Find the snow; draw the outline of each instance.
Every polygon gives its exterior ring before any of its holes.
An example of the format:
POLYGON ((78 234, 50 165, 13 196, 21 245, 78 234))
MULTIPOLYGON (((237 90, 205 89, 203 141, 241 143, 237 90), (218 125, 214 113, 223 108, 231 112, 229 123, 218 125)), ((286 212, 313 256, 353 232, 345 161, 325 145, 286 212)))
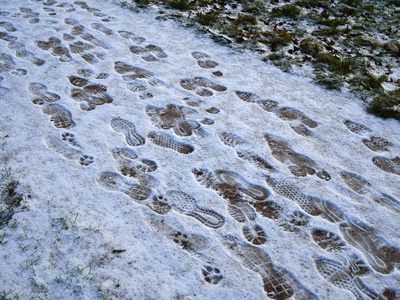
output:
MULTIPOLYGON (((15 49, 10 49, 6 40, 0 40, 1 53, 11 56, 16 69, 26 69, 27 75, 17 76, 2 65, 1 97, 0 150, 0 165, 16 168, 29 208, 14 215, 8 226, 0 230, 6 241, 0 244, 0 291, 22 298, 64 299, 263 299, 267 297, 261 276, 243 263, 225 243, 227 235, 235 236, 241 245, 251 245, 242 234, 242 226, 260 225, 267 236, 266 244, 250 246, 268 255, 273 267, 284 269, 306 289, 321 299, 350 299, 353 295, 325 280, 316 267, 315 260, 322 257, 344 263, 351 254, 356 254, 369 264, 368 253, 350 244, 341 233, 339 222, 333 224, 320 216, 309 216, 309 224, 295 232, 285 231, 282 225, 292 212, 303 210, 298 203, 279 195, 264 181, 267 175, 298 187, 303 194, 319 198, 338 206, 348 220, 358 219, 372 227, 387 244, 398 248, 400 244, 400 221, 396 212, 374 202, 371 198, 382 193, 400 199, 399 174, 387 172, 375 166, 371 159, 377 156, 392 159, 400 155, 399 121, 380 119, 366 113, 362 101, 349 94, 324 90, 304 78, 284 73, 273 66, 262 62, 256 54, 249 52, 235 53, 169 21, 157 21, 151 11, 137 14, 108 0, 87 0, 86 4, 113 18, 108 22, 103 22, 91 12, 68 0, 50 5, 43 1, 1 1, 1 10, 11 14, 1 14, 1 21, 12 23, 17 31, 0 30, 17 38, 34 56, 46 62, 41 66, 34 65, 15 49), (279 220, 265 218, 258 212, 254 221, 238 222, 228 213, 228 203, 212 189, 200 185, 193 174, 192 168, 232 171, 243 181, 268 189, 269 199, 282 207, 284 212, 279 220), (142 202, 132 200, 119 185, 115 191, 106 190, 99 180, 99 173, 114 172, 126 184, 138 184, 135 178, 122 176, 110 151, 116 148, 129 148, 139 156, 132 163, 145 159, 156 162, 157 170, 149 173, 151 196, 142 202), (165 195, 170 190, 185 192, 195 198, 197 207, 212 210, 225 218, 225 225, 214 230, 174 207, 162 217, 146 206, 157 195, 165 195), (144 110, 149 106, 164 108, 171 103, 178 107, 197 101, 187 119, 202 125, 191 136, 180 137, 171 130, 156 128, 144 110), (263 134, 273 135, 286 142, 294 152, 307 156, 315 163, 315 171, 326 170, 332 177, 328 182, 313 175, 297 177, 287 168, 294 163, 280 162, 272 152, 263 134), (96 106, 92 111, 84 111, 71 96, 71 90, 79 88, 70 83, 69 76, 83 77, 76 72, 88 68, 94 73, 88 79, 90 83, 105 85, 112 102, 96 106), (309 129, 311 136, 298 135, 289 125, 300 125, 300 121, 284 121, 276 110, 268 113, 256 103, 245 102, 236 95, 235 91, 250 92, 262 99, 278 101, 279 106, 296 109, 319 125, 309 129), (31 83, 40 83, 62 98, 55 103, 70 112, 75 126, 65 129, 56 127, 41 107, 54 104, 35 105, 31 101, 41 96, 28 90, 31 83), (145 87, 145 91, 131 92, 122 77, 113 67, 119 61, 152 72, 155 76, 135 80, 145 87), (348 250, 335 254, 323 250, 311 239, 311 231, 317 228, 334 232, 346 243, 348 250), (203 97, 181 86, 181 79, 206 78, 210 83, 225 86, 225 91, 212 90, 213 96, 203 97), (135 132, 147 140, 142 146, 129 146, 123 133, 113 130, 109 121, 119 117, 135 125, 135 132), (194 147, 193 153, 183 154, 157 145, 147 136, 151 132, 162 133, 175 141, 194 147), (129 46, 157 45, 169 56, 149 62, 130 52, 129 46), (371 184, 368 192, 359 195, 348 187, 340 175, 344 171, 359 174, 371 184), (78 34, 73 41, 63 40, 63 35, 71 33, 72 26, 63 22, 67 17, 75 20, 105 46, 95 45, 78 34), (36 41, 46 41, 55 36, 69 49, 70 61, 62 62, 52 49, 44 50, 37 46, 36 41), (235 153, 240 150, 254 152, 274 167, 274 171, 258 169, 235 153), (98 55, 97 63, 89 64, 68 46, 78 40, 96 47, 84 52, 98 55), (391 142, 386 151, 373 152, 361 142, 372 136, 381 137, 391 142), (202 269, 207 264, 219 269, 223 277, 217 284, 205 282, 202 269), (200 68, 191 53, 196 51, 204 53, 220 65, 212 69, 200 68), (224 132, 233 133, 246 142, 233 147, 226 146, 218 136, 224 132), (179 231, 193 240, 194 250, 176 243, 172 235, 179 231), (358 135, 343 125, 347 119, 364 125, 371 130, 358 135), (117 34, 121 29, 147 39, 139 45, 117 34), (38 23, 31 23, 20 7, 29 8, 40 14, 38 23), (109 36, 90 26, 97 22, 114 31, 109 36), (74 134, 75 142, 62 141, 65 132, 74 134), (212 126, 200 123, 205 117, 216 121, 212 126), (214 106, 221 111, 214 115, 205 111, 214 106), (68 6, 60 7, 60 3, 70 3, 76 10, 68 11, 68 6), (108 73, 107 79, 95 79, 99 73, 108 73), (212 76, 213 71, 222 71, 223 77, 212 76), (82 154, 87 156, 84 161, 88 166, 80 164, 82 154), (48 15, 48 9, 55 9, 55 15, 48 15), (148 92, 154 96, 142 99, 148 92)), ((386 288, 398 288, 400 284, 399 260, 389 275, 373 270, 367 276, 355 276, 378 295, 386 288)))

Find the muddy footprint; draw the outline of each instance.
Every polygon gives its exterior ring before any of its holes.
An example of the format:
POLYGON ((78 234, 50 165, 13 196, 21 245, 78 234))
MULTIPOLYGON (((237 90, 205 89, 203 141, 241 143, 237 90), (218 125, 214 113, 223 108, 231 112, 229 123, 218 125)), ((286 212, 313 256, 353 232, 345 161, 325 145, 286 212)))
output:
POLYGON ((75 124, 72 119, 71 113, 66 109, 62 106, 57 104, 48 104, 42 108, 42 112, 45 114, 50 115, 50 121, 52 121, 54 126, 58 128, 62 128, 67 129, 75 126, 75 124))
POLYGON ((28 90, 30 94, 34 95, 36 97, 31 102, 38 105, 42 105, 46 103, 52 103, 58 101, 61 97, 57 94, 48 92, 47 90, 47 86, 44 85, 40 83, 30 83, 28 86, 28 90))
POLYGON ((189 154, 193 152, 194 148, 190 145, 182 143, 176 141, 168 135, 160 133, 152 132, 150 132, 147 136, 152 143, 160 147, 166 148, 181 154, 189 154))
POLYGON ((119 118, 115 118, 110 121, 110 124, 113 130, 119 133, 121 133, 125 135, 125 140, 128 145, 133 146, 140 146, 144 144, 145 142, 145 138, 140 135, 136 132, 136 128, 134 124, 126 120, 119 118))
POLYGON ((192 57, 197 60, 198 65, 202 68, 207 69, 212 69, 219 65, 217 62, 211 60, 209 55, 205 53, 195 51, 197 52, 191 52, 192 57))

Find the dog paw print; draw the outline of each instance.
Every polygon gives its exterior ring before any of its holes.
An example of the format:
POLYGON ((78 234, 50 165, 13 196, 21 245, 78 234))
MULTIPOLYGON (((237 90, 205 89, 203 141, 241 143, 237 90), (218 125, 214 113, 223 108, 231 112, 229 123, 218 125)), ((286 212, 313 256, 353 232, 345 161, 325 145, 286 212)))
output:
POLYGON ((174 234, 173 235, 173 241, 177 244, 182 247, 183 250, 190 250, 190 244, 188 240, 188 236, 185 234, 180 233, 179 231, 174 234))
POLYGON ((89 155, 83 155, 80 157, 80 161, 79 161, 81 165, 86 166, 90 165, 94 161, 94 157, 89 155))
POLYGON ((206 282, 212 284, 217 285, 223 278, 219 269, 210 265, 204 265, 202 269, 202 273, 206 282))
POLYGON ((66 132, 62 134, 62 140, 65 141, 74 146, 78 146, 77 142, 76 141, 75 135, 72 133, 66 132))
POLYGON ((307 226, 309 222, 309 218, 301 212, 300 211, 296 211, 292 213, 290 217, 290 223, 294 225, 295 226, 307 226))

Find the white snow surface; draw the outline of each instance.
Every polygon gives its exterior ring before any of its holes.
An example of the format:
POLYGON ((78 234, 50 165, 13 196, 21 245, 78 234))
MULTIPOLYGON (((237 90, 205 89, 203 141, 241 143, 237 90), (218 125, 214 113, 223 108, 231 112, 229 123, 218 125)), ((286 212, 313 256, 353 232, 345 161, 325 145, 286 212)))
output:
POLYGON ((85 0, 89 9, 68 0, 50 5, 52 1, 1 1, 0 56, 11 58, 15 65, 1 61, 0 126, 0 164, 18 169, 21 191, 27 196, 28 209, 15 214, 7 226, 0 230, 5 239, 0 245, 0 291, 21 299, 189 299, 265 299, 274 296, 264 291, 262 278, 275 271, 286 273, 282 280, 294 290, 292 299, 309 299, 300 292, 306 290, 318 299, 355 299, 357 292, 361 300, 376 298, 387 288, 400 288, 399 259, 388 259, 389 271, 381 272, 370 262, 384 253, 383 246, 391 247, 399 257, 400 237, 399 230, 400 166, 391 160, 392 173, 377 167, 372 161, 373 157, 392 159, 400 155, 400 125, 399 121, 380 119, 366 113, 362 101, 349 94, 327 91, 315 85, 308 79, 284 73, 250 52, 236 53, 170 21, 156 21, 153 12, 138 13, 122 8, 109 0, 85 0), (302 194, 322 199, 340 209, 345 217, 331 223, 320 214, 310 215, 296 202, 275 191, 266 181, 267 176, 298 188, 302 194), (85 112, 71 95, 72 89, 86 89, 71 85, 69 76, 83 77, 82 69, 90 70, 87 84, 103 84, 112 100, 85 112), (239 201, 224 199, 215 187, 208 188, 197 182, 193 172, 193 168, 231 172, 238 182, 239 201), (291 151, 280 149, 292 158, 294 152, 308 157, 316 173, 324 169, 332 177, 328 182, 315 175, 295 176, 288 168, 296 165, 289 159, 280 161, 265 139, 265 133, 286 142, 291 151), (169 123, 169 128, 186 119, 192 126, 193 135, 179 136, 171 129, 157 128, 145 111, 148 106, 162 108, 174 104, 182 115, 169 123), (132 177, 123 176, 111 151, 117 148, 131 149, 139 157, 129 160, 131 166, 143 159, 155 161, 156 171, 132 177), (253 219, 248 214, 244 223, 228 209, 243 204, 250 208, 261 201, 278 204, 284 210, 277 219, 265 217, 258 211, 253 219), (131 191, 117 184, 112 191, 100 183, 104 171, 132 186, 139 183, 152 192, 143 202, 128 196, 131 191), (312 232, 318 229, 334 233, 347 246, 343 251, 327 252, 312 239, 312 232), (339 286, 327 277, 318 270, 315 261, 322 258, 337 262, 341 266, 345 284, 339 286), (126 81, 115 70, 113 65, 119 61, 154 73, 152 77, 126 81), (224 225, 214 228, 190 215, 196 212, 196 205, 185 205, 195 198, 198 207, 213 211, 223 217, 224 225), (186 155, 155 144, 149 136, 149 132, 166 135, 176 143, 191 145, 194 151, 186 155), (357 219, 375 229, 373 234, 360 233, 353 244, 339 229, 357 219), (181 79, 207 78, 212 96, 205 97, 183 87, 181 79), (137 146, 127 144, 125 136, 111 125, 117 117, 133 125, 120 130, 135 132, 145 139, 145 143, 137 146), (253 93, 257 100, 275 100, 279 106, 271 112, 265 111, 257 104, 241 100, 236 91, 253 93), (252 151, 269 163, 275 170, 261 169, 237 155, 236 151, 252 151), (343 179, 342 172, 356 173, 367 181, 364 192, 353 191, 343 179), (252 228, 257 225, 265 232, 266 242, 255 246, 242 234, 243 227, 252 228), (369 274, 355 275, 346 268, 352 255, 357 255, 370 269, 369 274), (84 52, 96 56, 96 62, 91 64, 70 49, 70 45, 78 41, 94 46, 84 52), (161 195, 172 208, 163 216, 148 207, 153 198, 161 195), (268 198, 259 200, 246 196, 246 182, 268 190, 268 198), (290 126, 299 126, 304 115, 318 124, 308 129, 310 136, 298 135, 290 126), (209 70, 199 66, 192 52, 205 53, 219 65, 209 70), (374 136, 391 142, 386 148, 373 151, 361 142, 374 136), (45 88, 35 94, 31 88, 45 85, 48 93, 56 94, 61 98, 53 103, 33 104, 32 100, 46 98, 45 88), (70 114, 74 125, 68 128, 56 127, 58 117, 50 112, 61 108, 65 120, 70 114), (301 112, 296 121, 279 117, 279 108, 288 107, 301 112), (242 142, 232 146, 225 145, 218 136, 226 132, 241 138, 242 142), (382 194, 390 195, 395 202, 389 207, 377 204, 373 199, 382 194), (309 221, 305 226, 290 223, 294 212, 302 212, 309 221), (74 40, 64 40, 74 26, 68 18, 83 26, 84 33, 73 35, 74 40), (47 41, 52 36, 61 42, 52 49, 42 50, 37 41, 47 41), (358 134, 345 127, 346 119, 369 128, 358 134), (252 264, 249 249, 255 253, 263 253, 264 264, 252 264), (67 47, 71 59, 63 59, 56 55, 57 47, 67 47), (206 266, 217 268, 220 272, 206 282, 206 266), (126 31, 144 39, 123 38, 117 31, 126 31), (358 279, 373 292, 364 294, 357 284, 358 279), (163 50, 144 53, 147 45, 156 45, 163 50), (45 62, 40 67, 32 63, 32 54, 45 62), (111 30, 109 35, 99 31, 96 22, 111 30), (130 46, 141 47, 143 53, 132 54, 130 46), (134 93, 128 89, 135 83, 143 89, 134 93), (212 126, 200 123, 204 118, 213 119, 212 126), (222 85, 226 90, 212 90, 212 84, 222 85), (206 112, 211 107, 219 108, 217 115, 206 112), (101 72, 109 75, 104 79, 95 79, 101 72), (80 164, 82 155, 88 155, 85 161, 88 165, 80 164), (74 141, 63 140, 67 131, 74 141), (91 34, 96 40, 88 41, 85 33, 91 34), (183 200, 172 190, 184 192, 183 200), (232 239, 233 235, 236 246, 227 246, 232 239), (149 181, 141 181, 142 176, 151 176, 149 181), (155 61, 145 61, 151 53, 155 61), (223 76, 212 75, 216 71, 222 72, 223 76))

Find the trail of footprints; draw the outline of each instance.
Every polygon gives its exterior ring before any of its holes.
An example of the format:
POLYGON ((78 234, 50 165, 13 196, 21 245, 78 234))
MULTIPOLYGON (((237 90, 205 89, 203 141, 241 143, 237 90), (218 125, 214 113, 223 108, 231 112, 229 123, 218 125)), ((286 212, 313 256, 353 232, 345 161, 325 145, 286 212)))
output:
MULTIPOLYGON (((304 194, 294 184, 275 179, 268 175, 276 173, 276 167, 267 159, 268 155, 255 152, 249 142, 234 133, 222 132, 217 135, 221 142, 235 151, 237 157, 265 175, 268 188, 250 183, 237 173, 226 170, 209 170, 199 167, 192 168, 193 179, 201 186, 212 190, 226 202, 227 212, 231 218, 241 226, 243 241, 230 235, 217 237, 231 256, 245 267, 260 276, 266 296, 273 299, 318 299, 287 270, 275 265, 263 247, 268 241, 267 231, 258 224, 259 218, 266 218, 277 223, 282 230, 291 233, 304 232, 316 246, 335 258, 315 257, 315 268, 328 283, 335 287, 349 291, 358 299, 368 298, 377 299, 381 296, 367 287, 360 278, 374 272, 391 274, 400 265, 400 250, 386 242, 373 228, 359 220, 343 214, 339 207, 328 201, 304 194), (338 233, 321 228, 309 228, 310 218, 317 217, 338 226, 338 233), (296 204, 300 210, 288 211, 269 198, 272 193, 296 204), (358 250, 364 257, 355 254, 353 249, 358 250)), ((196 149, 184 139, 202 131, 202 125, 211 126, 215 121, 207 117, 198 122, 196 110, 171 103, 164 107, 147 105, 143 113, 158 131, 140 132, 132 121, 119 118, 110 119, 110 127, 117 135, 122 134, 121 145, 110 150, 110 156, 115 162, 115 171, 104 171, 97 175, 96 181, 103 189, 124 194, 134 201, 148 208, 146 222, 154 231, 200 260, 199 271, 206 283, 217 286, 224 277, 219 268, 213 265, 204 255, 210 244, 209 239, 180 230, 164 222, 163 215, 173 212, 191 218, 216 231, 227 221, 224 215, 201 205, 202 199, 196 199, 186 191, 176 190, 163 190, 162 185, 157 179, 158 165, 156 161, 140 157, 131 147, 157 147, 172 151, 179 155, 190 155, 196 149)), ((80 55, 88 64, 95 64, 103 56, 91 51, 99 47, 105 50, 109 49, 107 43, 93 36, 76 20, 68 18, 63 21, 72 28, 60 38, 54 36, 35 42, 37 47, 57 57, 60 62, 70 62, 73 58, 71 54, 80 55)), ((265 132, 264 138, 275 161, 286 166, 292 175, 299 177, 314 175, 323 180, 331 180, 330 174, 321 168, 310 158, 293 150, 287 140, 265 132)), ((98 80, 106 80, 110 75, 104 72, 95 75, 92 70, 83 68, 67 78, 72 88, 69 97, 79 102, 81 110, 88 111, 115 100, 107 93, 107 86, 90 81, 91 76, 98 80)), ((235 91, 236 96, 242 101, 255 104, 265 111, 288 123, 292 130, 304 137, 309 137, 319 124, 298 110, 290 107, 282 107, 276 100, 265 100, 250 92, 235 91)), ((62 98, 42 83, 32 81, 27 88, 33 104, 41 106, 44 114, 49 116, 52 123, 57 129, 71 129, 76 125, 70 112, 63 106, 57 103, 62 98)), ((121 61, 115 61, 112 67, 126 84, 126 90, 137 94, 140 101, 153 98, 147 89, 160 83, 154 73, 121 61)), ((375 203, 395 213, 400 213, 400 201, 374 187, 363 176, 343 170, 340 174, 342 182, 354 192, 369 198, 375 203)), ((128 49, 147 63, 168 58, 160 46, 145 43, 146 39, 128 31, 114 31, 99 22, 91 22, 89 28, 104 35, 104 39, 115 34, 134 43, 128 49)), ((72 132, 63 132, 60 136, 50 135, 44 138, 46 146, 64 158, 86 167, 94 162, 94 157, 86 154, 72 132)), ((11 22, 1 21, 0 27, 7 32, 0 32, 0 39, 6 42, 8 48, 15 51, 15 56, 38 66, 44 65, 45 61, 38 58, 11 34, 17 30, 11 22)), ((361 143, 373 152, 386 152, 393 144, 384 138, 371 134, 371 130, 364 125, 347 120, 343 123, 349 131, 362 137, 361 143)), ((180 86, 202 97, 210 97, 216 92, 225 92, 227 88, 205 77, 197 77, 180 80, 180 86)), ((72 14, 79 7, 99 18, 104 23, 114 19, 80 0, 73 4, 34 0, 44 6, 42 10, 51 16, 60 8, 72 14)), ((383 171, 400 176, 400 159, 374 156, 371 162, 383 171)), ((9 73, 15 76, 25 76, 27 71, 17 68, 12 56, 0 53, 0 73, 9 73)), ((190 54, 199 67, 205 70, 212 70, 220 65, 206 53, 195 51, 190 54)), ((30 23, 38 23, 40 14, 29 8, 20 7, 20 15, 30 23)), ((388 299, 398 292, 387 288, 381 294, 388 299)), ((214 106, 204 111, 209 114, 217 114, 221 111, 214 106)), ((200 107, 203 102, 186 100, 186 104, 200 107)), ((222 71, 213 71, 212 76, 222 76, 222 71)), ((0 93, 5 94, 7 89, 2 87, 0 93)))

